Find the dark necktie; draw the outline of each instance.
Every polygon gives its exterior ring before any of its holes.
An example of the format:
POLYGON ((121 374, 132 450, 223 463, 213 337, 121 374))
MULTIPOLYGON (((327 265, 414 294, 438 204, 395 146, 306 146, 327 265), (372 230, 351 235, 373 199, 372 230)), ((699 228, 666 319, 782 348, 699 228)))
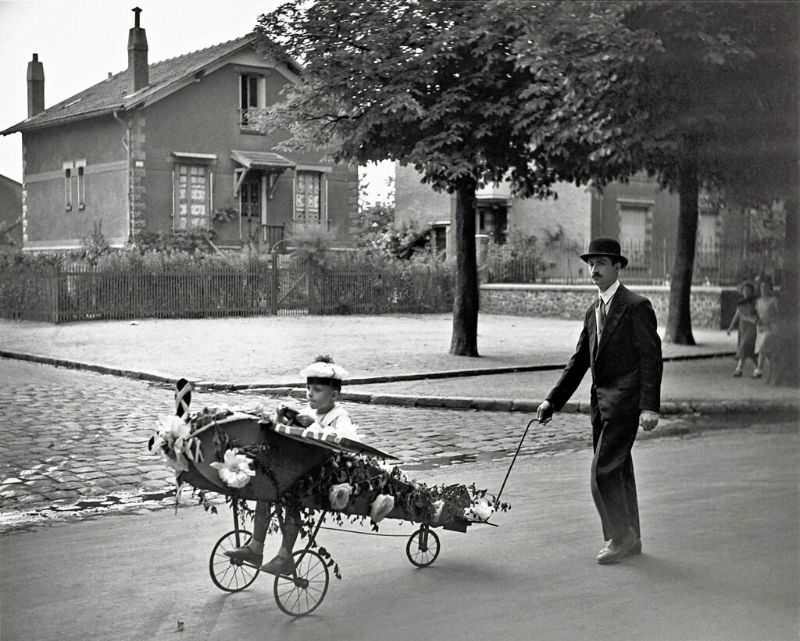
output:
POLYGON ((606 307, 603 299, 601 297, 598 304, 598 311, 599 309, 598 318, 598 342, 602 334, 606 321, 606 307))

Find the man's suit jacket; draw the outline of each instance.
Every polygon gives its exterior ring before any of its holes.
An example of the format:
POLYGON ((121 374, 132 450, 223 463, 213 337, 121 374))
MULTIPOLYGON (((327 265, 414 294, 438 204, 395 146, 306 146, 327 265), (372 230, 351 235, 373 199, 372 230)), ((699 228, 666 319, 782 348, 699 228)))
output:
POLYGON ((612 422, 637 420, 641 410, 659 411, 662 368, 661 340, 658 335, 655 314, 649 300, 620 285, 611 302, 606 318, 605 327, 598 345, 594 304, 587 310, 582 331, 575 352, 566 366, 559 380, 547 398, 556 412, 560 410, 578 387, 587 369, 591 369, 593 380, 591 400, 593 419, 598 412, 606 420, 612 422))

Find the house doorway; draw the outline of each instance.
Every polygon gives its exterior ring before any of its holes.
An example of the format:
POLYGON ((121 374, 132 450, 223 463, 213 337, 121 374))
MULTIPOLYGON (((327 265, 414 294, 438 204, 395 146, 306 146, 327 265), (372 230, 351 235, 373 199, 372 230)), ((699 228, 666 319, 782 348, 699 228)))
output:
POLYGON ((492 241, 497 244, 504 244, 506 241, 508 218, 508 204, 504 201, 487 201, 479 200, 476 205, 476 233, 488 235, 492 241))
POLYGON ((242 183, 240 189, 240 238, 245 241, 257 243, 259 239, 259 231, 261 227, 262 201, 262 193, 261 176, 257 174, 251 177, 247 177, 242 183))

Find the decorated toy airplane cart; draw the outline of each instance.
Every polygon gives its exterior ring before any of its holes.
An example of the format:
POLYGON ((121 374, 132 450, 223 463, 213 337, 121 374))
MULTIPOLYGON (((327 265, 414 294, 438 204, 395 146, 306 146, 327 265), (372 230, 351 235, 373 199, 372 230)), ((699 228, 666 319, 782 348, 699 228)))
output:
POLYGON ((405 520, 419 525, 408 538, 405 554, 414 566, 427 567, 437 559, 441 545, 434 527, 463 532, 473 523, 487 523, 495 509, 508 507, 497 500, 491 501, 485 493, 462 485, 431 486, 408 480, 398 467, 389 463, 395 457, 359 441, 328 435, 292 424, 296 413, 287 408, 266 412, 261 409, 207 409, 190 414, 191 385, 182 379, 178 383, 176 415, 162 420, 161 428, 149 441, 151 451, 160 452, 176 471, 178 483, 186 483, 201 491, 210 491, 225 495, 233 513, 233 529, 222 536, 212 548, 209 566, 212 581, 221 591, 238 592, 250 586, 260 574, 259 566, 229 557, 226 553, 248 543, 251 537, 241 518, 247 501, 268 501, 272 507, 270 516, 280 520, 286 505, 302 511, 304 547, 293 551, 294 571, 274 576, 273 592, 278 607, 289 616, 300 617, 315 611, 327 594, 331 567, 339 573, 328 553, 317 545, 317 536, 326 518, 333 516, 340 525, 346 517, 369 519, 374 532, 382 518, 405 520))

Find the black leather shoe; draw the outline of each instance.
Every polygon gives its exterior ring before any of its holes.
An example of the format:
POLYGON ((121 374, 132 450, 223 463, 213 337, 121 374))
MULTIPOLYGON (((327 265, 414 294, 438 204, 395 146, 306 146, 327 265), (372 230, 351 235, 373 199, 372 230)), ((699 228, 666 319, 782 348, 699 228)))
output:
POLYGON ((600 564, 613 564, 618 563, 628 556, 641 554, 642 547, 640 539, 631 536, 626 537, 619 541, 612 540, 608 542, 606 546, 597 556, 597 562, 600 564))

